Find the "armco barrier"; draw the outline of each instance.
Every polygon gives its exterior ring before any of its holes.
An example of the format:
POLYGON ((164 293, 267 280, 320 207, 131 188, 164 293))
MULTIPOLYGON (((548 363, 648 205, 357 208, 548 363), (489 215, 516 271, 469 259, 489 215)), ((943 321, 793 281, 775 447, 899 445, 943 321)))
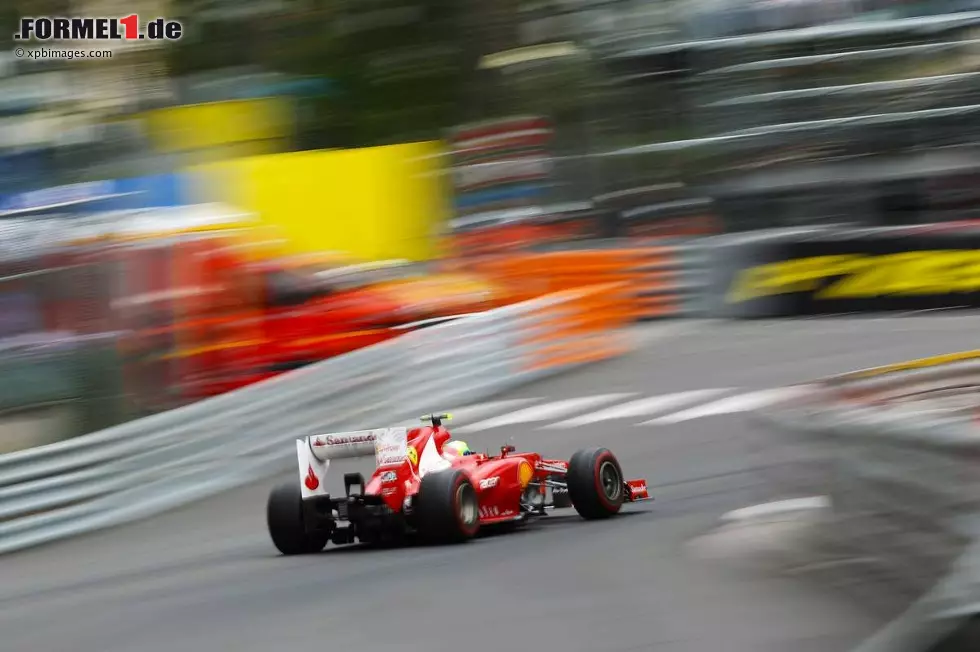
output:
POLYGON ((291 440, 311 433, 415 421, 420 414, 481 400, 524 383, 624 351, 627 343, 616 338, 616 288, 598 287, 564 292, 478 314, 410 333, 231 393, 67 441, 0 456, 0 554, 142 518, 286 470, 292 457, 291 440), (608 341, 603 349, 595 348, 602 333, 608 341), (608 316, 596 318, 592 313, 601 309, 608 316))
MULTIPOLYGON (((784 442, 802 442, 813 454, 808 457, 811 474, 798 466, 784 480, 792 494, 826 494, 832 508, 801 556, 801 563, 825 570, 823 576, 851 586, 865 605, 905 609, 901 616, 859 648, 863 652, 927 651, 980 616, 980 375, 980 351, 971 351, 865 370, 815 382, 797 397, 761 412, 761 421, 778 430, 784 442)), ((980 650, 980 640, 973 638, 967 647, 943 647, 948 650, 980 650)), ((958 632, 961 639, 977 636, 958 632)))

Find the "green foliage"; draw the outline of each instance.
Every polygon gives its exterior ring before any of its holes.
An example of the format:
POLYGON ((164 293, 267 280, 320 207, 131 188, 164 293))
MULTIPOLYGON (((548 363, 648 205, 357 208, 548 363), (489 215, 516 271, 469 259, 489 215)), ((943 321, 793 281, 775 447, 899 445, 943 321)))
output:
POLYGON ((455 121, 464 69, 460 55, 460 35, 454 28, 458 6, 450 0, 419 0, 413 5, 404 0, 348 0, 305 2, 295 10, 272 15, 223 20, 199 20, 200 0, 180 0, 175 7, 187 27, 187 36, 171 51, 170 73, 177 76, 245 65, 292 75, 330 81, 330 95, 303 99, 300 112, 305 139, 319 146, 362 146, 439 137, 441 129, 455 121))
POLYGON ((13 45, 13 34, 18 30, 19 26, 20 15, 18 10, 14 3, 4 2, 0 2, 0 49, 5 50, 9 50, 13 45))

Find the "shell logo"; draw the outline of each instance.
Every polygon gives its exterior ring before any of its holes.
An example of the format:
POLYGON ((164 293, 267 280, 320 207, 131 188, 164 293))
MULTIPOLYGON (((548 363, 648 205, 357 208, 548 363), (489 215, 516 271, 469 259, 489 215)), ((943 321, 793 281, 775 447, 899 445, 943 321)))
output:
POLYGON ((407 457, 413 466, 418 464, 418 452, 414 446, 409 446, 407 450, 407 457))
POLYGON ((518 475, 519 483, 522 489, 527 487, 533 477, 534 471, 530 464, 526 461, 522 461, 519 466, 518 471, 518 475))

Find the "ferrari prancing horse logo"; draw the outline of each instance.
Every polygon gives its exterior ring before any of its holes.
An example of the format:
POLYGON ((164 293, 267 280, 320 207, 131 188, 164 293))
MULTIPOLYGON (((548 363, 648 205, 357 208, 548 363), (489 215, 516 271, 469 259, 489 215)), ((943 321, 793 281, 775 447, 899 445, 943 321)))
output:
POLYGON ((416 448, 413 446, 409 446, 407 450, 407 457, 410 461, 412 465, 417 466, 418 464, 418 454, 416 448))

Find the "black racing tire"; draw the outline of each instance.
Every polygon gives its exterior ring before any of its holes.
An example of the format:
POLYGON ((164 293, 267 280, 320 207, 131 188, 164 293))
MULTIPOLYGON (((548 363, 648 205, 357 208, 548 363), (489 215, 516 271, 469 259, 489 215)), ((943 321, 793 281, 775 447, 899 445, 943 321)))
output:
POLYGON ((284 555, 294 555, 311 554, 323 550, 329 539, 329 534, 325 532, 307 532, 304 523, 301 490, 295 483, 284 483, 274 488, 269 496, 267 504, 267 523, 270 536, 276 548, 284 555))
POLYGON ((596 448, 578 450, 570 459, 566 479, 570 499, 575 509, 583 518, 592 520, 611 517, 619 512, 626 497, 625 484, 620 464, 612 452, 605 448, 596 448))
POLYGON ((459 543, 475 537, 479 530, 479 504, 477 492, 469 477, 459 468, 427 474, 421 481, 415 511, 418 532, 424 539, 441 543, 459 543))

